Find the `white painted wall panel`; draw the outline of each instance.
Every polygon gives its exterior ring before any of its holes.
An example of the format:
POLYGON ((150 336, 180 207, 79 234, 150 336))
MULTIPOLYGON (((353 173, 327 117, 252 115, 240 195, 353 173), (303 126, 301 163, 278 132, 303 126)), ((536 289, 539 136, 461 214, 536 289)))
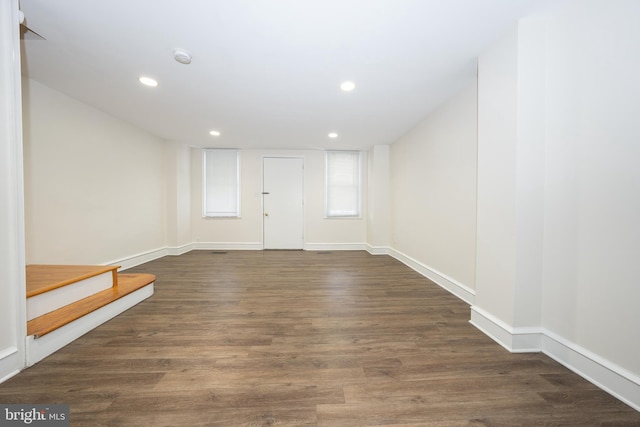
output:
POLYGON ((390 146, 386 145, 376 145, 369 150, 368 175, 368 186, 367 239, 368 245, 375 250, 378 249, 384 251, 388 250, 390 244, 391 232, 390 178, 390 146))
POLYGON ((191 232, 191 176, 190 169, 191 163, 190 148, 182 144, 174 142, 166 142, 166 150, 167 194, 166 199, 167 243, 169 247, 178 248, 192 243, 191 232))
POLYGON ((607 2, 591 1, 571 2, 551 15, 549 23, 547 82, 547 132, 543 312, 545 328, 619 365, 636 375, 640 375, 640 341, 638 331, 640 324, 640 290, 637 265, 640 258, 640 170, 637 163, 640 158, 640 79, 640 25, 640 2, 620 0, 607 2))
POLYGON ((476 206, 476 142, 477 134, 476 85, 474 81, 391 146, 390 189, 392 234, 391 245, 397 251, 453 279, 471 289, 475 287, 476 206))
POLYGON ((517 27, 513 27, 495 44, 479 58, 478 107, 478 169, 477 264, 476 285, 477 293, 476 304, 502 321, 512 325, 514 314, 513 310, 516 250, 516 178, 518 91, 517 80, 517 48, 518 40, 517 27))
POLYGON ((27 80, 23 83, 25 159, 25 207, 27 263, 102 264, 118 259, 166 247, 166 199, 165 142, 137 128, 32 80, 27 80))
POLYGON ((0 94, 0 171, 0 237, 0 299, 0 367, 0 382, 16 373, 23 367, 25 351, 23 337, 26 333, 26 305, 23 204, 22 134, 21 125, 20 56, 20 48, 18 24, 18 0, 0 1, 0 94))

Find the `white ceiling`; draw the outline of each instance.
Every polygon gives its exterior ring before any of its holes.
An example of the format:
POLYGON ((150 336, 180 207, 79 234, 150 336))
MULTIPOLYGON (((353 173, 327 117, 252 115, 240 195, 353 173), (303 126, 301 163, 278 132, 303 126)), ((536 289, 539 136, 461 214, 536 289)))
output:
POLYGON ((476 74, 476 57, 515 21, 548 3, 540 0, 118 0, 20 0, 28 26, 47 40, 24 39, 23 72, 29 77, 168 140, 179 141, 193 146, 289 149, 365 149, 375 144, 389 144, 411 128, 443 101, 472 80, 476 74), (194 61, 188 66, 174 61, 172 49, 180 47, 191 52, 194 61), (143 87, 137 80, 140 75, 152 76, 160 82, 157 88, 143 87), (341 92, 338 84, 347 79, 357 83, 354 92, 341 92), (218 138, 208 135, 213 128, 222 132, 218 138), (340 136, 333 141, 326 135, 336 131, 340 136))

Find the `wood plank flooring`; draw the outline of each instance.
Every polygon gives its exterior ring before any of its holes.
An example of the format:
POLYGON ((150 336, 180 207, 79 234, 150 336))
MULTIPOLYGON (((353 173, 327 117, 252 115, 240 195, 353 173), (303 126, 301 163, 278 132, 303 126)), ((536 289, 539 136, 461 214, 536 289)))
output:
POLYGON ((160 259, 127 271, 156 274, 155 295, 0 386, 0 403, 70 403, 72 426, 436 426, 640 426, 640 414, 542 354, 510 354, 469 324, 470 307, 393 258, 358 252, 246 251, 231 252, 193 251, 185 255, 160 259))

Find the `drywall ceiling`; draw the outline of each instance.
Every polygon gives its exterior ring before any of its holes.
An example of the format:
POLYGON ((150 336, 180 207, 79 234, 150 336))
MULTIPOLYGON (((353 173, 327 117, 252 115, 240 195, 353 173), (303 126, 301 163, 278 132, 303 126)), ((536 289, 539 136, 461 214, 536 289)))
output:
POLYGON ((193 146, 294 149, 365 149, 376 144, 390 144, 476 76, 476 57, 519 18, 537 10, 545 3, 539 0, 196 0, 165 1, 149 0, 20 0, 27 26, 45 38, 25 37, 23 49, 23 74, 52 88, 135 125, 163 139, 182 142, 193 146), (189 66, 174 61, 173 49, 182 47, 193 55, 189 66), (146 87, 137 82, 140 75, 154 77, 160 84, 155 88, 146 87), (338 85, 348 79, 357 85, 352 92, 342 92, 338 85), (213 138, 208 131, 217 129, 222 135, 213 138), (328 138, 330 132, 338 133, 338 138, 328 138))

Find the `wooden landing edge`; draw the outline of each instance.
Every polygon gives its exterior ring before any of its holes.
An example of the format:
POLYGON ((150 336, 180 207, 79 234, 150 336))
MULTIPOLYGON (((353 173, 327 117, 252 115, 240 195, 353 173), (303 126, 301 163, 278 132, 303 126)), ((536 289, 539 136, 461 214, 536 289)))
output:
POLYGON ((153 274, 118 274, 118 284, 115 286, 46 314, 27 322, 27 335, 37 338, 41 337, 110 303, 123 297, 154 282, 156 278, 153 274))
POLYGON ((117 271, 120 266, 100 266, 78 265, 46 265, 34 264, 26 266, 27 298, 37 295, 105 273, 111 271, 113 275, 113 283, 117 284, 117 271))

